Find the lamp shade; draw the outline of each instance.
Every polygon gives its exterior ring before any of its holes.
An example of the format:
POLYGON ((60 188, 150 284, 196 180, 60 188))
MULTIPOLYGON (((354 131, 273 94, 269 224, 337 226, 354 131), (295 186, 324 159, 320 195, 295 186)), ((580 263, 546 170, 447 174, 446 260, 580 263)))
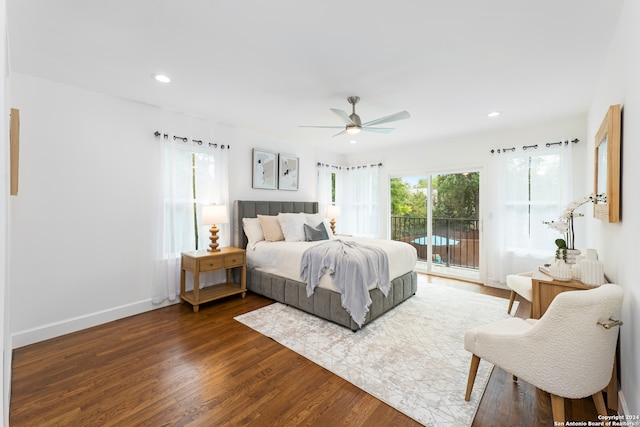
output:
POLYGON ((224 205, 214 205, 210 206, 204 206, 202 210, 202 224, 224 224, 229 222, 229 219, 226 206, 224 205))
POLYGON ((340 216, 340 207, 334 205, 330 205, 326 207, 325 216, 327 218, 339 218, 340 216))

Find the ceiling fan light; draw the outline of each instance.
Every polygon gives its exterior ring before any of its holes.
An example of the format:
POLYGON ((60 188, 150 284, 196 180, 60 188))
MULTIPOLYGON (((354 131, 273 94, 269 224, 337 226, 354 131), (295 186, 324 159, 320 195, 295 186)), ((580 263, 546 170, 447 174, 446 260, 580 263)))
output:
POLYGON ((161 74, 152 74, 152 77, 157 81, 163 83, 170 83, 171 81, 171 80, 168 76, 161 74))
POLYGON ((347 125, 346 128, 346 132, 350 134, 356 134, 360 133, 361 129, 361 127, 356 125, 347 125))

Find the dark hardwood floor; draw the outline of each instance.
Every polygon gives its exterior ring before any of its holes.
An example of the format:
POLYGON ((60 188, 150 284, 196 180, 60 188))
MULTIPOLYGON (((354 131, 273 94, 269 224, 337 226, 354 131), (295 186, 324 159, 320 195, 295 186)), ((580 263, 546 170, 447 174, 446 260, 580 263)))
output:
MULTIPOLYGON (((198 426, 243 425, 270 426, 279 425, 418 426, 416 422, 337 376, 268 338, 233 320, 235 316, 272 303, 268 299, 249 293, 246 298, 233 297, 202 306, 198 313, 193 313, 190 306, 179 304, 113 322, 14 350, 10 418, 10 426, 198 426)), ((549 395, 521 381, 514 382, 508 374, 496 367, 492 375, 473 423, 477 427, 502 425, 553 426, 549 395)), ((468 283, 421 275, 419 286, 451 286, 507 298, 509 292, 468 283)), ((567 420, 597 419, 595 408, 590 398, 566 403, 567 420)), ((524 317, 529 313, 529 304, 525 301, 519 305, 517 315, 524 317)))

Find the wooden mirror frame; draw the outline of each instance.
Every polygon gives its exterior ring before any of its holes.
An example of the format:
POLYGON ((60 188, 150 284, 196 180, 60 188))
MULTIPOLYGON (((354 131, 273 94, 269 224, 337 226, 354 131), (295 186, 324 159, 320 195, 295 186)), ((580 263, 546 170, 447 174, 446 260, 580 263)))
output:
POLYGON ((620 172, 621 156, 620 152, 621 122, 621 106, 617 104, 609 107, 595 138, 594 168, 594 193, 598 195, 603 194, 607 197, 605 201, 594 201, 594 217, 603 221, 612 223, 620 221, 620 172))

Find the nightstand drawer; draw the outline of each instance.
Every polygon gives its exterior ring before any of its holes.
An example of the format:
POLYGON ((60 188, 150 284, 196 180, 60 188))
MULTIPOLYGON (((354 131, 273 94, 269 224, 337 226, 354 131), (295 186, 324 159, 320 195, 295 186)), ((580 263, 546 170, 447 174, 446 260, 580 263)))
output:
POLYGON ((245 260, 244 254, 234 254, 232 255, 228 255, 224 257, 224 267, 226 268, 245 265, 244 264, 245 260))
POLYGON ((215 270, 223 268, 223 262, 222 258, 218 257, 215 258, 211 258, 204 260, 203 259, 200 263, 200 271, 205 272, 203 271, 208 271, 215 270))

